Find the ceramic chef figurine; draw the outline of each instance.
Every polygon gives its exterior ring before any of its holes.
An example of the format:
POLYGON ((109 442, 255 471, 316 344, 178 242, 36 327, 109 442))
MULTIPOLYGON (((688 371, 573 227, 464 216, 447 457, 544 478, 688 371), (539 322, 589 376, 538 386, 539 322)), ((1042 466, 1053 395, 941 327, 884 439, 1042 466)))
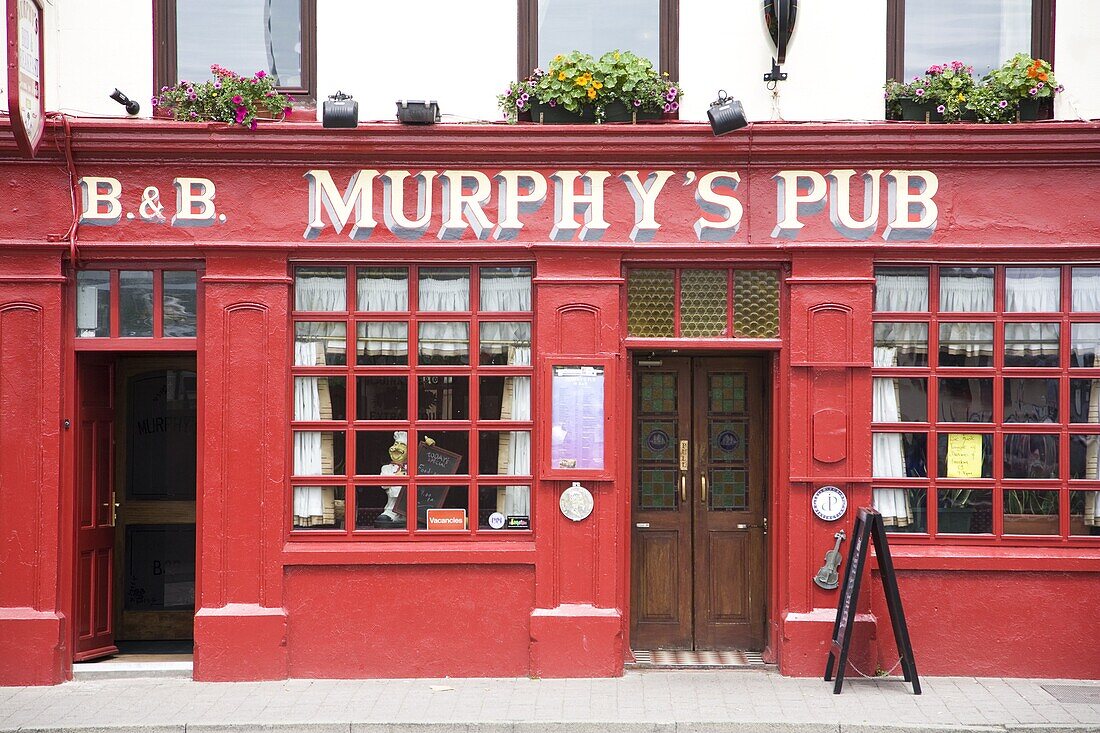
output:
MULTIPOLYGON (((379 474, 385 476, 408 475, 407 463, 408 459, 408 431, 394 431, 394 443, 388 449, 390 463, 381 466, 379 474)), ((406 523, 404 508, 398 509, 396 505, 404 487, 400 485, 383 487, 387 494, 388 498, 384 509, 374 521, 375 528, 404 528, 406 523)), ((424 436, 423 441, 429 445, 434 444, 434 440, 424 436)))

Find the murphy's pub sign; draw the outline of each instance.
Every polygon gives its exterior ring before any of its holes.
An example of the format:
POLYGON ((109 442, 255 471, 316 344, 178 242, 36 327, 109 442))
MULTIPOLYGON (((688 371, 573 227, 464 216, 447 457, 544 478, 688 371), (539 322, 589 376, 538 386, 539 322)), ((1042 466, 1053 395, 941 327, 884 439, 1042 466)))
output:
POLYGON ((295 180, 282 171, 271 171, 272 180, 242 182, 241 176, 227 176, 224 182, 202 177, 177 177, 161 182, 122 183, 118 178, 86 176, 79 179, 83 202, 81 225, 159 225, 178 228, 225 226, 247 221, 250 238, 257 229, 267 238, 318 241, 440 241, 661 242, 717 243, 747 240, 746 234, 738 235, 744 222, 767 223, 772 240, 818 239, 924 241, 936 231, 938 177, 928 170, 780 170, 771 175, 753 172, 753 197, 737 171, 540 170, 346 170, 311 169, 295 180))

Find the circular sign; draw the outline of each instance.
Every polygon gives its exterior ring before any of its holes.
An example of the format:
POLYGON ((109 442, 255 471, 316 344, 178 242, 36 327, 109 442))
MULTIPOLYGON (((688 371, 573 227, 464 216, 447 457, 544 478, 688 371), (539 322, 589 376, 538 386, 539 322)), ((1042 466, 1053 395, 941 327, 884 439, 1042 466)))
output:
POLYGON ((571 486, 563 491, 559 501, 559 507, 564 516, 573 521, 581 521, 590 515, 594 506, 594 501, 591 492, 576 481, 571 486))
POLYGON ((488 518, 488 523, 491 529, 500 529, 504 527, 505 523, 505 516, 499 512, 493 512, 488 518))
POLYGON ((724 452, 731 452, 737 449, 740 443, 740 438, 736 433, 727 430, 719 433, 717 440, 718 445, 724 452))
POLYGON ((669 446, 670 437, 664 430, 656 429, 650 432, 646 439, 647 446, 655 453, 662 451, 669 446))
POLYGON ((812 509, 817 517, 826 521, 835 521, 839 519, 845 514, 848 502, 845 494, 838 487, 829 485, 821 487, 814 492, 812 499, 812 509))

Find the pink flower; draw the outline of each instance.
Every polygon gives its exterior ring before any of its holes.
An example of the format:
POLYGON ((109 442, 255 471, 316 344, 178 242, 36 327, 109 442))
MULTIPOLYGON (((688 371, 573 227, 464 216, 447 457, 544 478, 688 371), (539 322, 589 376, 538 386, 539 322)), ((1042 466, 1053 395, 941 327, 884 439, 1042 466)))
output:
POLYGON ((942 114, 945 112, 945 105, 940 104, 936 109, 937 113, 942 114))
POLYGON ((250 125, 250 129, 252 130, 256 130, 258 126, 257 120, 253 119, 250 125))
POLYGON ((155 107, 159 105, 159 101, 158 97, 152 97, 151 100, 151 106, 155 107))
POLYGON ((1008 104, 1007 100, 1002 100, 998 102, 998 107, 1002 109, 1003 109, 1007 108, 1008 104))
POLYGON ((291 113, 292 109, 289 105, 283 109, 284 115, 288 115, 291 113))
POLYGON ((1038 91, 1037 87, 1033 87, 1028 91, 1029 95, 1033 96, 1037 95, 1038 91))
POLYGON ((261 79, 267 76, 266 72, 264 70, 260 70, 256 72, 255 77, 261 79))
POLYGON ((242 125, 247 115, 247 107, 241 106, 236 109, 236 122, 242 125))
POLYGON ((923 88, 919 88, 915 90, 915 92, 916 96, 921 97, 925 94, 925 90, 923 88))
POLYGON ((235 105, 239 105, 243 104, 243 98, 238 94, 233 97, 231 101, 235 105))

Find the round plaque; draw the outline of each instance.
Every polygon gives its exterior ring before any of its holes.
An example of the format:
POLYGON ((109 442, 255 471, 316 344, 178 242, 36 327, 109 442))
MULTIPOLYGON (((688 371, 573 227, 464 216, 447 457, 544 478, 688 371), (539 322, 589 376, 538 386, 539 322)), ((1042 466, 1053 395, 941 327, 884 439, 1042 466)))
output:
POLYGON ((817 517, 826 521, 835 521, 839 519, 845 514, 847 507, 847 497, 838 487, 829 485, 821 487, 814 492, 812 499, 812 509, 817 517))
POLYGON ((504 527, 505 523, 505 516, 499 512, 494 512, 488 516, 488 523, 491 529, 500 529, 504 527))
POLYGON ((564 516, 573 521, 581 521, 590 515, 594 506, 594 501, 591 492, 576 481, 562 493, 559 502, 559 506, 564 516))
POLYGON ((728 430, 726 430, 719 433, 717 437, 717 442, 720 448, 726 452, 732 452, 737 449, 740 444, 740 439, 737 434, 728 430))
POLYGON ((649 433, 646 439, 647 446, 655 453, 659 453, 669 446, 670 438, 668 433, 659 429, 655 429, 649 433))

